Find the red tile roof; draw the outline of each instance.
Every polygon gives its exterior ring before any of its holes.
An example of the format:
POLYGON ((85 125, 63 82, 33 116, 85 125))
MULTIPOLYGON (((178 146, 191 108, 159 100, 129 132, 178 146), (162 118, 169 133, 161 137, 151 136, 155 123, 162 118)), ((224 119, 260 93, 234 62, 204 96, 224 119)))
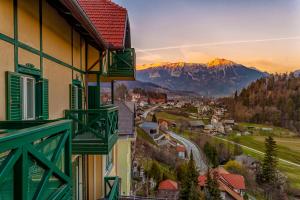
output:
POLYGON ((236 189, 240 189, 244 190, 246 188, 245 185, 245 181, 243 176, 235 174, 221 174, 221 178, 222 176, 225 180, 227 182, 234 188, 236 189))
POLYGON ((82 8, 93 24, 103 39, 106 44, 110 47, 115 49, 119 49, 124 48, 124 44, 126 32, 127 18, 127 10, 124 8, 109 0, 77 0, 82 8))
POLYGON ((185 152, 186 150, 184 146, 180 145, 176 147, 176 151, 179 152, 185 152))
POLYGON ((208 178, 204 175, 202 175, 198 177, 198 182, 201 187, 205 186, 207 179, 208 178))
POLYGON ((165 180, 159 183, 159 185, 158 189, 161 190, 178 190, 178 183, 169 179, 168 179, 166 180, 165 180))

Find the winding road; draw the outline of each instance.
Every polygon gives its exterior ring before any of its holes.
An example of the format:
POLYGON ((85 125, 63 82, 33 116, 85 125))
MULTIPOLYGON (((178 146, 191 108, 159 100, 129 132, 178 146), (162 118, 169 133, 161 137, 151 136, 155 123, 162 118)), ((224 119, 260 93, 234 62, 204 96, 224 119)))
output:
POLYGON ((207 171, 207 167, 204 160, 202 151, 192 142, 189 140, 181 136, 180 136, 172 131, 164 131, 167 133, 172 137, 177 140, 181 142, 185 147, 188 153, 190 154, 191 150, 192 151, 195 162, 197 169, 201 172, 205 172, 207 171))

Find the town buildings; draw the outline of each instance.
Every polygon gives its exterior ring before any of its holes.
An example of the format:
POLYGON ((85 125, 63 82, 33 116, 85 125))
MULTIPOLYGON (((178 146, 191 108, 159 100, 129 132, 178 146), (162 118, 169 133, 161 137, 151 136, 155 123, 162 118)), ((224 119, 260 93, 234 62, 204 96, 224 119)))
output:
MULTIPOLYGON (((121 191, 127 194, 130 190, 128 182, 128 175, 121 170, 128 171, 128 165, 123 162, 118 154, 123 153, 120 149, 126 149, 128 155, 131 143, 118 138, 118 108, 114 104, 102 105, 100 99, 100 82, 111 82, 112 88, 115 80, 135 80, 135 52, 131 47, 130 28, 127 10, 108 0, 58 0, 54 1, 38 0, 0 0, 0 8, 0 127, 1 131, 0 144, 0 199, 98 199, 103 198, 118 199, 120 194, 119 185, 125 185, 121 181, 125 180, 126 189, 121 191)), ((112 89, 112 100, 114 96, 112 89)))

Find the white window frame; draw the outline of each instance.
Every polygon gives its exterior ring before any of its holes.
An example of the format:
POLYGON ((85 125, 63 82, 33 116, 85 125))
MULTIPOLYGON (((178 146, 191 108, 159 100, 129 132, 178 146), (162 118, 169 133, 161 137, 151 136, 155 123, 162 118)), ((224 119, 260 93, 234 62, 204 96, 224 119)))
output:
POLYGON ((22 119, 25 120, 35 120, 36 116, 35 109, 35 97, 36 99, 35 88, 36 82, 34 78, 29 76, 21 76, 21 80, 22 96, 22 119), (28 114, 27 97, 28 97, 27 82, 28 80, 32 80, 33 82, 32 88, 33 96, 33 106, 32 104, 33 110, 33 117, 31 118, 29 118, 27 114, 28 114))

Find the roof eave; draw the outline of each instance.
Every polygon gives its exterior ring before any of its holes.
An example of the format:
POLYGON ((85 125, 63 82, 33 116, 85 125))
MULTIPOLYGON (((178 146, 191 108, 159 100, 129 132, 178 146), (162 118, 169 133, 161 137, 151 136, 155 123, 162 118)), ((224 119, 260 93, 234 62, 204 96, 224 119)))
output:
POLYGON ((102 50, 103 49, 108 49, 109 47, 109 46, 104 40, 100 34, 96 29, 86 14, 77 1, 78 0, 60 0, 60 2, 66 6, 70 11, 72 15, 76 18, 92 37, 102 50))

